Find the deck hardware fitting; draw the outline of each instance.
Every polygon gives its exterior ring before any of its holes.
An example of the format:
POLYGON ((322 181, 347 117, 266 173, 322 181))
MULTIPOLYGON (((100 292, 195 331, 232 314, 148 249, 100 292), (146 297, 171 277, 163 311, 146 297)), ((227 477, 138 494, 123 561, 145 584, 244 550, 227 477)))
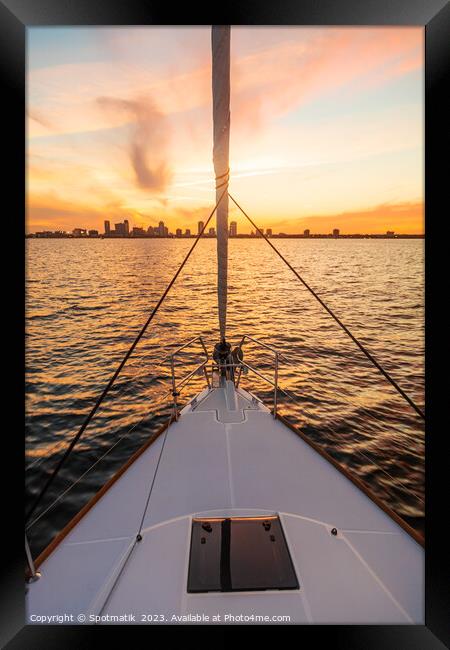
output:
POLYGON ((38 571, 37 570, 34 574, 27 577, 26 580, 27 583, 31 583, 35 582, 40 579, 42 574, 38 571))

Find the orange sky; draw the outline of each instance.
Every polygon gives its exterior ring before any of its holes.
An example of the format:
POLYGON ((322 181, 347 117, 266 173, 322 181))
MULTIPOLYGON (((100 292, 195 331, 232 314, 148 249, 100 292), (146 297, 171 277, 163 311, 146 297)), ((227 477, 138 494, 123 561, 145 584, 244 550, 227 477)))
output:
MULTIPOLYGON (((272 227, 275 232, 330 232, 335 226, 345 233, 382 233, 389 229, 401 233, 423 233, 423 28, 232 28, 230 191, 262 227, 272 227)), ((214 202, 212 142, 210 28, 132 28, 28 28, 28 197, 27 230, 89 228, 103 229, 104 218, 115 222, 128 218, 132 225, 153 226, 162 218, 172 230, 179 227, 195 229, 197 221, 206 217, 214 202)), ((242 233, 251 228, 232 210, 242 233)))

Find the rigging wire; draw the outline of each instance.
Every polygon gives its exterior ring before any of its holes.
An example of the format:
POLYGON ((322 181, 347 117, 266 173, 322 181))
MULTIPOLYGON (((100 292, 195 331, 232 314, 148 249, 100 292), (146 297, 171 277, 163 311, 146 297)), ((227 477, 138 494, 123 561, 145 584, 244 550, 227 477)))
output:
MULTIPOLYGON (((155 408, 166 402, 168 397, 172 394, 172 389, 163 394, 161 398, 156 402, 152 402, 151 409, 136 423, 127 431, 99 458, 77 479, 65 490, 43 511, 33 520, 27 525, 26 530, 27 531, 32 528, 37 521, 41 519, 43 515, 50 511, 65 495, 71 491, 73 487, 77 484, 127 436, 132 431, 143 422, 146 417, 155 410, 155 408)), ((28 466, 25 471, 45 460, 48 460, 49 456, 39 458, 28 466)), ((49 449, 50 451, 56 447, 65 443, 67 441, 61 441, 49 449)), ((178 389, 181 394, 188 384, 187 384, 178 389)))
POLYGON ((75 436, 74 437, 63 455, 58 462, 26 514, 25 521, 29 521, 30 517, 35 511, 65 461, 80 438, 106 396, 140 340, 144 334, 179 275, 187 262, 222 200, 227 193, 227 188, 225 187, 209 216, 184 259, 143 326, 128 350, 114 373, 100 395, 75 436))
POLYGON ((169 429, 173 419, 174 413, 172 413, 168 421, 166 429, 164 433, 164 437, 159 454, 154 474, 153 475, 142 516, 138 531, 135 537, 132 545, 121 567, 119 572, 110 589, 100 610, 100 615, 103 613, 110 599, 113 592, 116 587, 131 556, 138 542, 142 540, 141 532, 147 511, 157 474, 167 438, 169 429))
MULTIPOLYGON (((138 426, 142 424, 146 417, 155 410, 155 408, 166 402, 167 398, 172 394, 172 390, 168 390, 157 402, 153 402, 150 410, 142 416, 142 418, 137 422, 127 431, 100 457, 80 476, 65 490, 44 510, 33 520, 26 526, 26 531, 32 528, 35 524, 39 520, 48 512, 68 493, 102 460, 130 433, 138 426)), ((180 393, 186 388, 187 384, 179 389, 180 393)), ((47 458, 42 458, 37 460, 40 461, 44 460, 47 458)))
MULTIPOLYGON (((386 422, 386 416, 383 412, 383 406, 379 405, 371 410, 365 406, 356 403, 347 397, 342 390, 339 393, 339 398, 347 405, 351 408, 353 413, 357 408, 357 412, 361 414, 361 416, 365 415, 379 423, 383 424, 383 428, 385 428, 386 422)), ((401 431, 398 424, 389 422, 389 427, 394 433, 401 431)), ((311 375, 309 374, 304 376, 308 381, 311 375)), ((307 402, 311 404, 312 399, 308 399, 307 402)), ((284 388, 284 393, 288 394, 288 392, 284 388)), ((297 400, 297 404, 301 405, 300 401, 297 400)), ((423 444, 423 438, 419 441, 423 444)), ((296 362, 291 365, 296 365, 296 362)))
POLYGON ((30 462, 25 468, 25 472, 27 472, 34 467, 38 465, 49 458, 53 453, 56 453, 57 448, 63 448, 66 443, 67 445, 67 440, 60 440, 50 447, 47 452, 46 456, 42 456, 38 457, 33 461, 30 462))
POLYGON ((424 421, 425 415, 421 408, 417 406, 413 400, 408 395, 372 355, 351 332, 348 328, 334 313, 294 268, 244 210, 230 194, 228 194, 229 197, 236 206, 248 220, 256 230, 267 242, 275 252, 290 269, 298 279, 308 290, 343 330, 353 341, 371 362, 391 384, 395 389, 407 402, 424 421))
POLYGON ((86 470, 61 493, 58 496, 55 500, 29 523, 26 527, 26 531, 30 530, 45 514, 52 510, 55 505, 60 502, 62 498, 72 490, 75 486, 115 448, 116 448, 123 439, 127 436, 147 418, 149 414, 153 411, 154 407, 165 401, 165 398, 153 405, 152 404, 152 409, 144 414, 141 419, 137 422, 128 430, 103 454, 86 470))
MULTIPOLYGON (((354 450, 353 453, 358 454, 374 465, 379 471, 383 473, 406 492, 413 496, 424 506, 424 500, 415 492, 399 479, 392 476, 387 470, 382 467, 372 458, 360 450, 354 450)), ((278 390, 284 394, 289 399, 301 408, 301 418, 304 414, 314 418, 315 416, 305 407, 303 402, 298 399, 289 391, 278 385, 278 390)), ((339 440, 337 432, 329 425, 321 422, 320 425, 320 429, 328 431, 334 439, 339 440)), ((309 424, 306 418, 303 418, 307 424, 309 424)))
MULTIPOLYGON (((399 479, 394 477, 385 469, 380 466, 374 459, 367 455, 367 452, 363 452, 358 449, 352 452, 358 454, 370 462, 379 470, 392 480, 395 485, 395 483, 417 499, 424 506, 424 499, 415 492, 399 479)), ((301 407, 301 412, 307 414, 305 415, 314 417, 312 413, 297 399, 288 391, 278 386, 278 389, 288 397, 293 402, 301 407)), ((324 429, 331 433, 334 438, 338 440, 338 435, 336 431, 334 431, 330 425, 321 423, 319 428, 322 430, 324 429)))
MULTIPOLYGON (((39 456, 26 465, 25 469, 25 473, 35 467, 39 466, 43 462, 49 460, 53 454, 58 453, 69 442, 65 439, 55 443, 46 450, 46 456, 39 456)), ((123 397, 128 397, 128 391, 132 387, 124 383, 114 394, 115 399, 120 396, 123 397)), ((130 381, 136 383, 139 379, 145 375, 151 377, 146 371, 141 374, 131 378, 130 381)), ((101 432, 99 431, 90 438, 98 436, 97 435, 101 432)), ((155 405, 159 405, 159 400, 155 405)), ((157 369, 160 366, 156 366, 157 369)))

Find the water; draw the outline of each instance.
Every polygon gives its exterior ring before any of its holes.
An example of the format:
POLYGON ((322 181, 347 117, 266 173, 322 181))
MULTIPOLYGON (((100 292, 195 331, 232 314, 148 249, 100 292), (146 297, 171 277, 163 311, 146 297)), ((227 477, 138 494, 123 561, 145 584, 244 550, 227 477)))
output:
MULTIPOLYGON (((386 503, 418 529, 423 529, 424 501, 424 430, 420 419, 262 240, 230 240, 228 330, 232 343, 245 332, 276 347, 285 355, 280 370, 280 385, 290 396, 279 395, 279 411, 367 483, 386 503)), ((26 413, 27 494, 35 496, 175 272, 193 240, 60 240, 27 240, 26 371, 27 392, 26 413)), ((34 554, 38 552, 170 414, 168 353, 192 337, 202 333, 210 351, 218 339, 215 240, 202 240, 126 367, 36 513, 42 512, 80 477, 84 478, 28 530, 34 554), (114 445, 104 460, 98 460, 114 445), (94 469, 83 475, 96 462, 94 469)), ((277 247, 419 406, 424 404, 424 240, 275 240, 277 247)), ((272 407, 274 395, 269 386, 250 373, 242 382, 272 407)), ((273 372, 269 356, 249 345, 246 359, 265 373, 273 372)), ((178 367, 181 376, 201 360, 199 346, 185 358, 186 368, 178 367)), ((200 376, 182 393, 181 404, 203 386, 200 376)))

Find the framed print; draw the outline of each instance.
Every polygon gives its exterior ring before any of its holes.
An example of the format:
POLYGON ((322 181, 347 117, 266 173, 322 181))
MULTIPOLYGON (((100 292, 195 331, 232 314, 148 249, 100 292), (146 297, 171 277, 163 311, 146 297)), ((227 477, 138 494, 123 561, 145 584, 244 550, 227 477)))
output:
POLYGON ((449 6, 443 0, 369 3, 341 2, 234 5, 214 12, 184 7, 177 16, 161 3, 1 1, 7 174, 7 238, 18 250, 6 261, 5 281, 13 355, 4 372, 14 398, 13 427, 5 428, 5 465, 14 469, 5 489, 5 539, 2 640, 7 648, 89 647, 110 624, 115 632, 125 626, 301 626, 301 639, 348 648, 440 648, 449 643, 447 546, 445 534, 445 388, 437 370, 447 345, 435 327, 445 301, 437 242, 443 242, 445 169, 437 160, 446 150, 447 65, 449 56, 449 6), (25 548, 19 497, 25 485, 25 548), (24 415, 25 436, 15 430, 24 415))

